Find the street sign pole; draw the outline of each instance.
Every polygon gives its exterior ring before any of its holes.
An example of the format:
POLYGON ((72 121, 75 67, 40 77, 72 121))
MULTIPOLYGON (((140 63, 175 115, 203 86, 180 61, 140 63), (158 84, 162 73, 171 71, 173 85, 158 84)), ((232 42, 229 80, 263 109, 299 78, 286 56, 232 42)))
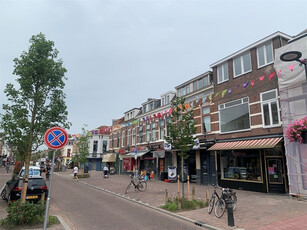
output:
POLYGON ((46 230, 48 222, 48 217, 50 201, 51 189, 52 185, 53 171, 54 167, 55 155, 56 150, 53 150, 53 154, 52 161, 50 177, 49 186, 48 198, 47 199, 45 212, 44 223, 44 228, 42 229, 46 230))
POLYGON ((51 191, 53 175, 55 156, 55 154, 56 150, 60 149, 65 146, 68 140, 68 136, 66 131, 62 128, 58 127, 53 127, 49 129, 45 133, 44 137, 44 141, 48 148, 53 149, 53 151, 52 164, 51 169, 49 185, 49 189, 45 212, 44 223, 44 228, 42 229, 46 230, 48 222, 48 215, 50 203, 51 191))

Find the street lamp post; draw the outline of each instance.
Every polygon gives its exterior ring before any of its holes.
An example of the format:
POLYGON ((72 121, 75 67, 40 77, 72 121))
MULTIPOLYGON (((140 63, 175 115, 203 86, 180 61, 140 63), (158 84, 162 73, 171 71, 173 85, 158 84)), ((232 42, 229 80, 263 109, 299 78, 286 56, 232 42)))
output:
POLYGON ((287 62, 296 61, 304 65, 305 69, 306 81, 307 79, 307 70, 306 59, 300 60, 300 59, 302 55, 302 53, 298 51, 288 51, 290 52, 283 53, 280 57, 281 60, 285 62, 287 62))

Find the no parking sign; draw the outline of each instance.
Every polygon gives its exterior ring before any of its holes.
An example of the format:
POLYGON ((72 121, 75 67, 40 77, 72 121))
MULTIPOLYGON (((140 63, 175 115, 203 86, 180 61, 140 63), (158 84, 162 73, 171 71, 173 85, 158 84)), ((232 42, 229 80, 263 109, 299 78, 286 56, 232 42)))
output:
POLYGON ((66 131, 63 128, 59 127, 53 127, 49 129, 48 129, 45 134, 44 137, 44 141, 47 147, 48 147, 55 150, 60 149, 65 146, 68 140, 68 136, 66 131))

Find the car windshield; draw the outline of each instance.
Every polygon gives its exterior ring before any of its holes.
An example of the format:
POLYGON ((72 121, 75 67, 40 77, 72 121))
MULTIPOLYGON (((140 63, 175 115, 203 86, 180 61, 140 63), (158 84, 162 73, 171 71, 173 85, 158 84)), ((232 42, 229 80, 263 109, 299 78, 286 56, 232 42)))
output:
MULTIPOLYGON (((40 175, 40 171, 41 170, 37 169, 30 168, 29 171, 29 175, 40 175)), ((20 174, 20 176, 23 176, 24 174, 24 170, 23 168, 20 174)))
MULTIPOLYGON (((46 185, 46 184, 44 180, 45 179, 39 178, 29 178, 28 183, 28 188, 35 187, 47 186, 46 185)), ((23 180, 20 180, 19 182, 19 186, 22 187, 23 183, 23 180)))

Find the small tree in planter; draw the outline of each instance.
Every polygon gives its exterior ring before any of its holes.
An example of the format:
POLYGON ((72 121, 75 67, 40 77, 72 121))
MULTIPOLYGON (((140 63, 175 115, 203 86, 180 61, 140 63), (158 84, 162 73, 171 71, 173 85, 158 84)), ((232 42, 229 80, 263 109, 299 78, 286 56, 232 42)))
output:
MULTIPOLYGON (((86 129, 86 126, 82 128, 82 134, 77 143, 76 154, 73 158, 73 162, 76 164, 77 162, 80 167, 82 167, 87 162, 87 158, 89 154, 89 133, 86 129)), ((81 169, 81 175, 83 176, 84 169, 81 169)))
MULTIPOLYGON (((196 132, 195 124, 193 119, 194 113, 193 115, 193 110, 189 110, 185 105, 185 98, 177 98, 172 104, 172 117, 171 122, 167 124, 168 130, 168 136, 164 136, 164 139, 172 145, 175 149, 179 149, 180 151, 179 155, 181 159, 181 177, 183 182, 184 174, 183 166, 184 164, 184 160, 190 156, 186 153, 191 150, 195 140, 193 136, 196 132)), ((184 197, 184 185, 182 182, 182 197, 184 197)))
POLYGON ((292 123, 289 124, 287 130, 286 129, 286 134, 290 142, 298 142, 302 144, 302 143, 306 143, 307 140, 304 140, 304 136, 306 136, 307 128, 307 116, 300 120, 296 120, 292 123))

